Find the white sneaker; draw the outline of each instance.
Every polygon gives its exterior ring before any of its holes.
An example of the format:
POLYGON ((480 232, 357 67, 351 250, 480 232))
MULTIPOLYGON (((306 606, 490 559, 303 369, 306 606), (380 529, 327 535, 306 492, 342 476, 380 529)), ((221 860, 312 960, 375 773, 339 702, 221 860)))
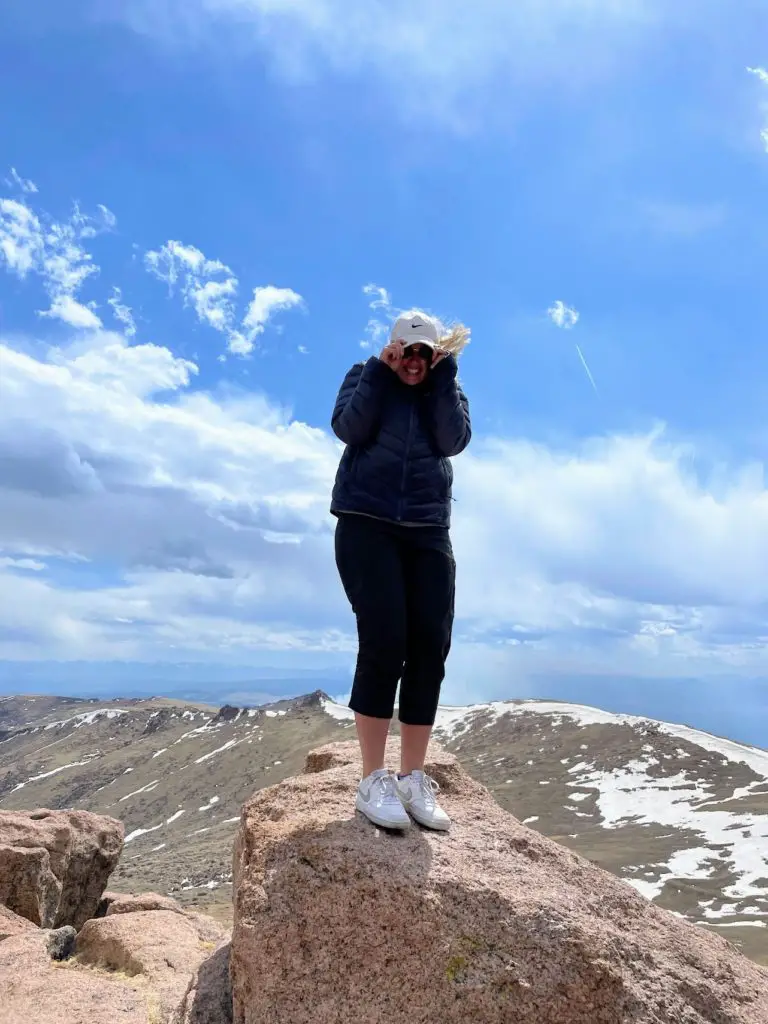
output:
POLYGON ((387 769, 380 769, 373 772, 359 783, 356 799, 356 808, 375 824, 383 828, 406 829, 411 825, 410 819, 396 791, 394 778, 387 769))
POLYGON ((445 831, 450 828, 451 820, 446 812, 440 807, 435 798, 439 790, 439 784, 422 770, 415 770, 409 775, 395 780, 396 791, 404 807, 413 817, 420 824, 428 828, 445 831))

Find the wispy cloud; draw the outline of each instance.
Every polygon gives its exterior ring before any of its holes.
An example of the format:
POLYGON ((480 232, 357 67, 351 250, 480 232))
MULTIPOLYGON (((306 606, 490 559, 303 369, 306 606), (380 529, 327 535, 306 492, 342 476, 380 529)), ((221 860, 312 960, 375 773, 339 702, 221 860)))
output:
MULTIPOLYGON (((764 101, 760 104, 766 124, 762 129, 760 134, 766 150, 768 152, 768 102, 764 101)), ((747 71, 755 76, 766 86, 768 86, 768 70, 762 67, 759 66, 755 67, 747 67, 747 71)))
POLYGON ((46 568, 45 563, 29 558, 15 558, 4 556, 0 556, 0 569, 14 569, 26 571, 40 572, 46 568))
POLYGON ((765 68, 759 67, 747 67, 747 71, 757 76, 763 83, 768 84, 768 72, 765 68))
POLYGON ((9 199, 0 199, 0 251, 8 269, 21 278, 25 277, 32 269, 40 266, 43 246, 43 232, 37 216, 23 203, 9 199))
POLYGON ((386 288, 372 283, 363 286, 363 293, 372 299, 369 304, 372 310, 383 309, 389 311, 391 310, 391 297, 386 288))
POLYGON ((85 305, 75 300, 71 294, 63 293, 53 298, 50 308, 39 315, 60 320, 72 327, 91 330, 99 328, 103 325, 100 318, 95 312, 91 305, 85 305))
POLYGON ((171 239, 158 250, 145 253, 145 266, 156 277, 168 285, 170 295, 178 286, 185 303, 194 309, 198 318, 216 330, 226 334, 231 330, 235 318, 234 299, 239 284, 231 269, 220 261, 207 259, 199 249, 171 239))
POLYGON ((569 329, 575 326, 579 319, 579 314, 576 309, 568 306, 561 300, 558 300, 546 311, 552 320, 558 328, 569 329))
POLYGON ((124 327, 124 332, 127 337, 133 337, 136 333, 136 327, 132 312, 129 306, 122 302, 122 293, 120 288, 116 286, 113 289, 113 294, 108 303, 112 309, 115 317, 124 327))
POLYGON ((10 187, 14 187, 26 194, 38 193, 38 186, 31 180, 22 178, 18 173, 15 167, 11 167, 9 177, 5 179, 5 184, 10 187))
MULTIPOLYGON (((492 82, 495 94, 502 91, 513 112, 531 95, 521 84, 550 86, 556 81, 572 84, 601 80, 607 73, 624 74, 635 48, 670 20, 666 0, 476 0, 471 5, 459 0, 356 0, 352 17, 346 0, 126 0, 115 14, 146 33, 180 42, 216 46, 223 30, 237 31, 239 44, 260 46, 287 80, 304 80, 321 69, 343 78, 374 73, 405 108, 452 118, 469 97, 484 94, 492 82)), ((679 0, 678 8, 691 8, 690 0, 679 0)))
POLYGON ((99 205, 97 217, 84 215, 76 204, 68 220, 57 221, 45 215, 37 215, 26 202, 0 197, 0 257, 10 272, 23 279, 31 273, 39 277, 52 302, 47 310, 39 311, 39 315, 60 320, 75 328, 92 329, 102 324, 92 304, 83 304, 76 297, 87 279, 100 270, 81 243, 115 227, 115 216, 105 207, 99 205))
POLYGON ((221 261, 208 259, 197 247, 170 240, 158 250, 147 251, 144 259, 147 270, 168 285, 170 295, 178 287, 186 305, 191 307, 199 320, 226 337, 228 350, 234 354, 245 355, 253 350, 256 338, 263 333, 267 323, 277 313, 302 304, 302 297, 292 290, 271 285, 254 288, 252 297, 241 323, 237 319, 236 304, 239 282, 233 271, 221 261))
POLYGON ((385 319, 375 316, 369 318, 365 330, 365 337, 360 342, 360 347, 366 350, 382 347, 388 335, 390 322, 396 315, 396 311, 392 304, 391 295, 387 289, 374 283, 369 283, 363 286, 362 292, 369 298, 369 307, 373 312, 382 311, 385 319))
POLYGON ((244 331, 231 343, 230 348, 232 352, 249 353, 253 348, 256 337, 262 333, 270 319, 277 313, 303 304, 303 298, 291 289, 269 285, 254 288, 253 295, 242 324, 244 331))

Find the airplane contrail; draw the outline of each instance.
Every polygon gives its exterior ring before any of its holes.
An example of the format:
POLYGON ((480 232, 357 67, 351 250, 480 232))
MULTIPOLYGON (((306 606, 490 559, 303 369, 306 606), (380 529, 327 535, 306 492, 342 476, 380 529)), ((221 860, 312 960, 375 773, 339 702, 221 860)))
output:
POLYGON ((598 390, 591 372, 579 345, 576 343, 576 349, 582 364, 595 392, 598 393, 598 390))

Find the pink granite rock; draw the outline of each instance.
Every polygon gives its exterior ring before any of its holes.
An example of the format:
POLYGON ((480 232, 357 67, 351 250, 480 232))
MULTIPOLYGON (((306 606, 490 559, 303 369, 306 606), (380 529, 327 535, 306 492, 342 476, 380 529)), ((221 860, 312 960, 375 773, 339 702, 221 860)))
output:
POLYGON ((132 913, 144 911, 160 910, 184 914, 183 908, 177 901, 170 897, 151 892, 134 895, 122 894, 113 894, 104 916, 108 917, 118 914, 132 913))
POLYGON ((229 967, 230 961, 230 939, 223 939, 212 955, 200 964, 178 1009, 173 1024, 232 1024, 232 997, 229 967))
POLYGON ((226 931, 210 919, 205 918, 205 928, 201 928, 197 915, 188 915, 166 910, 149 910, 115 915, 87 921, 77 937, 76 950, 78 963, 120 972, 131 977, 142 976, 154 993, 163 1022, 181 1014, 179 1008, 184 1001, 200 965, 211 957, 217 945, 228 938, 226 931))
POLYGON ((228 1024, 231 1019, 231 998, 227 1004, 226 953, 220 951, 228 936, 210 920, 203 931, 196 919, 166 911, 147 911, 89 920, 77 937, 78 957, 63 964, 53 963, 49 948, 50 933, 28 924, 29 928, 0 942, 0 1019, 3 1024, 205 1024, 228 1024), (220 948, 206 937, 215 932, 220 948), (211 1009, 211 1017, 199 1016, 211 1009))
POLYGON ((28 920, 16 914, 3 905, 0 905, 0 941, 14 935, 21 934, 30 931, 36 931, 35 926, 28 920))
POLYGON ((82 811, 37 810, 30 812, 0 811, 0 902, 21 916, 44 928, 72 925, 77 929, 95 913, 109 877, 118 861, 123 846, 124 828, 119 820, 82 811))
POLYGON ((6 1024, 105 1024, 118 1021, 122 1024, 148 1024, 157 1006, 154 995, 142 977, 130 978, 96 971, 70 962, 65 965, 54 964, 48 951, 45 931, 33 927, 30 932, 13 936, 0 943, 0 992, 2 996, 0 1019, 6 1024))
MULTIPOLYGON (((453 757, 433 747, 428 769, 442 787, 441 800, 455 822, 449 834, 428 833, 415 826, 404 835, 381 832, 354 812, 354 793, 361 771, 355 744, 333 745, 309 756, 307 773, 256 793, 245 806, 234 852, 235 919, 231 958, 234 1024, 391 1024, 398 1021, 433 1024, 768 1024, 768 972, 745 958, 729 943, 658 908, 618 879, 523 825, 503 810, 459 766, 453 757)), ((392 742, 390 764, 398 756, 392 742)))

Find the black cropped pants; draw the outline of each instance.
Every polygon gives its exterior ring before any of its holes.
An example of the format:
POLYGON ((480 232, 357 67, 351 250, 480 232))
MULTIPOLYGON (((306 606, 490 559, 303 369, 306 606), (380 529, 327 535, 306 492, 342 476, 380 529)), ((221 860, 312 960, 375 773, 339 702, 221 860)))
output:
POLYGON ((455 563, 448 529, 428 526, 404 526, 356 514, 340 514, 335 533, 336 563, 345 592, 357 619, 358 657, 349 707, 358 713, 379 718, 392 719, 398 683, 400 683, 399 720, 404 724, 433 725, 451 643, 455 597, 455 563))

